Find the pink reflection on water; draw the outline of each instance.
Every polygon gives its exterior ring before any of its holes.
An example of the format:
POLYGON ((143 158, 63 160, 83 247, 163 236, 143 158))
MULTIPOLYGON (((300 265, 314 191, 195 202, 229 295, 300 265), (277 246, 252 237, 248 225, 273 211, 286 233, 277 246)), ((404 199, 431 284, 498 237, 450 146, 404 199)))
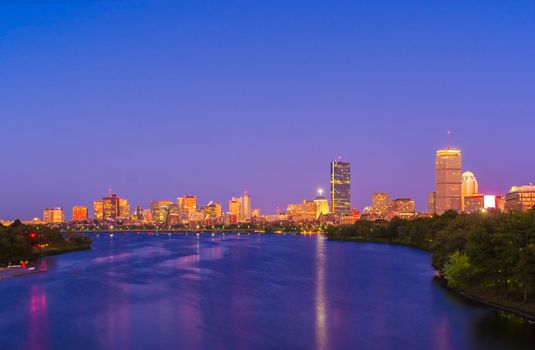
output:
POLYGON ((316 280, 315 303, 315 311, 316 315, 315 322, 315 328, 317 349, 327 349, 328 340, 327 333, 328 323, 326 309, 326 285, 325 266, 326 262, 325 247, 325 239, 322 235, 317 235, 315 261, 316 259, 316 280))
POLYGON ((48 329, 47 306, 47 298, 46 293, 43 288, 33 284, 31 287, 29 307, 28 324, 29 333, 28 336, 28 347, 31 349, 41 349, 46 348, 46 344, 48 343, 48 329))

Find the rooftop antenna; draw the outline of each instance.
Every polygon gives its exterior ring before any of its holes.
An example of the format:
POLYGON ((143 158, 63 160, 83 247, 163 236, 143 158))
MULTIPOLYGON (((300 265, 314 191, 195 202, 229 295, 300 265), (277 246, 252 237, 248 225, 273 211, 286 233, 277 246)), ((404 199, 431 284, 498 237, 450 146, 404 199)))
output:
POLYGON ((451 131, 449 130, 447 131, 448 139, 448 149, 451 148, 451 131))
POLYGON ((112 190, 111 185, 108 190, 110 198, 112 195, 112 190))

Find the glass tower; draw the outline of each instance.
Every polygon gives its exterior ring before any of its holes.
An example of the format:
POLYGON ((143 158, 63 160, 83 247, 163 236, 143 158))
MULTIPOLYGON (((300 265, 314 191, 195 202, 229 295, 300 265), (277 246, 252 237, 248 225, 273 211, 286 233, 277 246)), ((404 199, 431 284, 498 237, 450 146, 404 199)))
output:
POLYGON ((331 177, 330 181, 331 189, 331 211, 336 214, 345 215, 350 215, 351 211, 350 198, 350 163, 334 161, 330 165, 330 173, 331 177))

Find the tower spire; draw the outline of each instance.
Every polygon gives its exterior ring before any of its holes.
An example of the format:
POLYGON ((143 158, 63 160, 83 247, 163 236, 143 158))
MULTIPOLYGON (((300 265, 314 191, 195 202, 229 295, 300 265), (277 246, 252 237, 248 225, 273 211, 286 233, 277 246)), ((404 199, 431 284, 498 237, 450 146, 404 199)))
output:
POLYGON ((448 148, 451 148, 451 131, 449 130, 447 131, 448 139, 448 148))

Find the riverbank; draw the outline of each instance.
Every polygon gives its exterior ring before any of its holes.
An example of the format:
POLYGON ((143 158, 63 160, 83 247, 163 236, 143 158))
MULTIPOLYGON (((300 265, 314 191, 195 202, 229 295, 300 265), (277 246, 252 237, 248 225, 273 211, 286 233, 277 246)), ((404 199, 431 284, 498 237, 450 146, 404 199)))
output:
MULTIPOLYGON (((510 316, 513 315, 521 318, 531 324, 535 324, 535 303, 526 304, 502 299, 488 293, 484 294, 475 290, 466 290, 449 287, 445 278, 440 276, 435 277, 441 282, 440 285, 444 288, 473 302, 491 307, 510 316)), ((401 243, 403 242, 391 242, 384 239, 379 239, 375 240, 356 237, 340 238, 341 237, 333 238, 328 236, 328 240, 333 241, 360 243, 386 244, 413 248, 431 253, 430 250, 416 245, 401 243)))

